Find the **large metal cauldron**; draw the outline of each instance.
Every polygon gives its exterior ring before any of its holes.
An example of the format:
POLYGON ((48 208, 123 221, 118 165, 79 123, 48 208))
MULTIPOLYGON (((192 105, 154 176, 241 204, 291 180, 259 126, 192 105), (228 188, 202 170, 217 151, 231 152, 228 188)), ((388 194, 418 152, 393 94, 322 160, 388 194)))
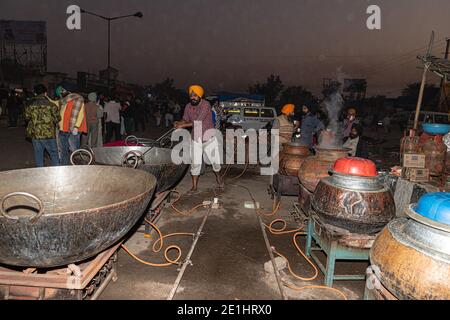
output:
POLYGON ((313 192, 316 188, 318 184, 321 179, 329 176, 329 171, 337 159, 348 156, 350 149, 332 149, 316 148, 316 155, 308 157, 303 163, 300 168, 298 173, 298 177, 301 183, 308 191, 313 192))
POLYGON ((280 155, 280 173, 283 175, 298 177, 298 172, 301 166, 306 159, 311 153, 308 147, 300 144, 293 143, 283 144, 283 149, 280 155))
POLYGON ((353 233, 362 234, 376 234, 389 222, 395 217, 395 205, 393 197, 389 189, 383 185, 377 177, 360 177, 341 174, 334 172, 331 177, 323 178, 318 185, 311 200, 312 209, 317 213, 324 222, 347 230, 353 233))
POLYGON ((156 186, 156 178, 150 174, 132 169, 101 166, 57 167, 0 172, 0 263, 13 266, 24 267, 49 268, 79 262, 94 256, 113 245, 128 233, 143 214, 151 199, 156 186))
POLYGON ((379 268, 379 279, 386 288, 399 299, 438 300, 450 300, 450 224, 438 222, 423 216, 417 213, 415 205, 410 205, 406 211, 408 218, 401 218, 393 221, 377 236, 370 253, 370 259, 373 266, 379 268))
POLYGON ((157 180, 156 192, 158 193, 166 191, 174 187, 184 176, 188 165, 177 165, 173 163, 171 157, 172 149, 161 148, 153 147, 148 153, 149 147, 134 147, 109 147, 93 148, 94 158, 95 163, 103 165, 116 166, 124 166, 124 157, 132 161, 136 161, 136 155, 144 155, 143 160, 138 162, 136 166, 137 169, 145 171, 154 175, 157 180))

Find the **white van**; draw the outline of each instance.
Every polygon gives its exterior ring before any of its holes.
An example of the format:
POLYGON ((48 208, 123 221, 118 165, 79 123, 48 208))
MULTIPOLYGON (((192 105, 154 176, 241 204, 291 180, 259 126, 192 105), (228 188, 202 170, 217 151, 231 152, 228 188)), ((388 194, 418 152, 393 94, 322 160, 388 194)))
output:
POLYGON ((265 127, 274 120, 277 116, 275 108, 265 107, 263 103, 258 102, 244 101, 234 101, 232 102, 223 102, 222 105, 223 109, 223 113, 226 119, 226 123, 235 126, 240 127, 244 130, 252 129, 259 130, 265 127))

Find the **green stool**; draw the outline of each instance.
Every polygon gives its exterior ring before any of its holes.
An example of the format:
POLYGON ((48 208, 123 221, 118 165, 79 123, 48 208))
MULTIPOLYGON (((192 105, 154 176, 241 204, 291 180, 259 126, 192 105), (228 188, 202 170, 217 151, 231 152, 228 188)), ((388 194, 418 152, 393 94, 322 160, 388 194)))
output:
MULTIPOLYGON (((348 260, 365 261, 369 262, 369 254, 370 248, 366 244, 364 248, 344 246, 335 235, 334 238, 332 232, 328 230, 319 222, 317 217, 311 215, 308 220, 308 228, 306 246, 306 255, 314 261, 325 276, 325 285, 332 288, 334 280, 365 280, 367 274, 347 275, 335 275, 335 266, 336 260, 348 260), (323 265, 315 253, 317 251, 321 251, 325 253, 327 257, 326 266, 323 265), (312 247, 312 242, 313 238, 317 246, 312 247)), ((365 236, 362 243, 373 242, 373 240, 369 240, 369 242, 365 236)))

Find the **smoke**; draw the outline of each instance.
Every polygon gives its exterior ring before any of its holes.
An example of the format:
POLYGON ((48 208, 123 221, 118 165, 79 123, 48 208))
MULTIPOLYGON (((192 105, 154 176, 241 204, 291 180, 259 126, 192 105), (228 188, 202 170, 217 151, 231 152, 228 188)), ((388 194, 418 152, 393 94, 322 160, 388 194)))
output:
POLYGON ((328 116, 329 123, 326 129, 322 133, 319 139, 319 146, 322 148, 342 148, 343 142, 343 129, 341 124, 339 121, 339 117, 342 109, 344 105, 344 101, 341 95, 338 90, 332 94, 324 101, 324 105, 326 109, 328 116))

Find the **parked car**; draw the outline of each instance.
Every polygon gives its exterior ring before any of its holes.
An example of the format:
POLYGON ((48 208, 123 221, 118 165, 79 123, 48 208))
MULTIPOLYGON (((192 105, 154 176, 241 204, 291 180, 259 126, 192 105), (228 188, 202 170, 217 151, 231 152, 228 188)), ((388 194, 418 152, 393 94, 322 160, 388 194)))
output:
POLYGON ((273 122, 277 115, 276 110, 273 108, 265 107, 264 104, 255 103, 247 102, 229 102, 224 105, 223 111, 226 118, 226 123, 231 126, 240 127, 245 130, 252 129, 259 130, 265 128, 269 124, 273 122))

